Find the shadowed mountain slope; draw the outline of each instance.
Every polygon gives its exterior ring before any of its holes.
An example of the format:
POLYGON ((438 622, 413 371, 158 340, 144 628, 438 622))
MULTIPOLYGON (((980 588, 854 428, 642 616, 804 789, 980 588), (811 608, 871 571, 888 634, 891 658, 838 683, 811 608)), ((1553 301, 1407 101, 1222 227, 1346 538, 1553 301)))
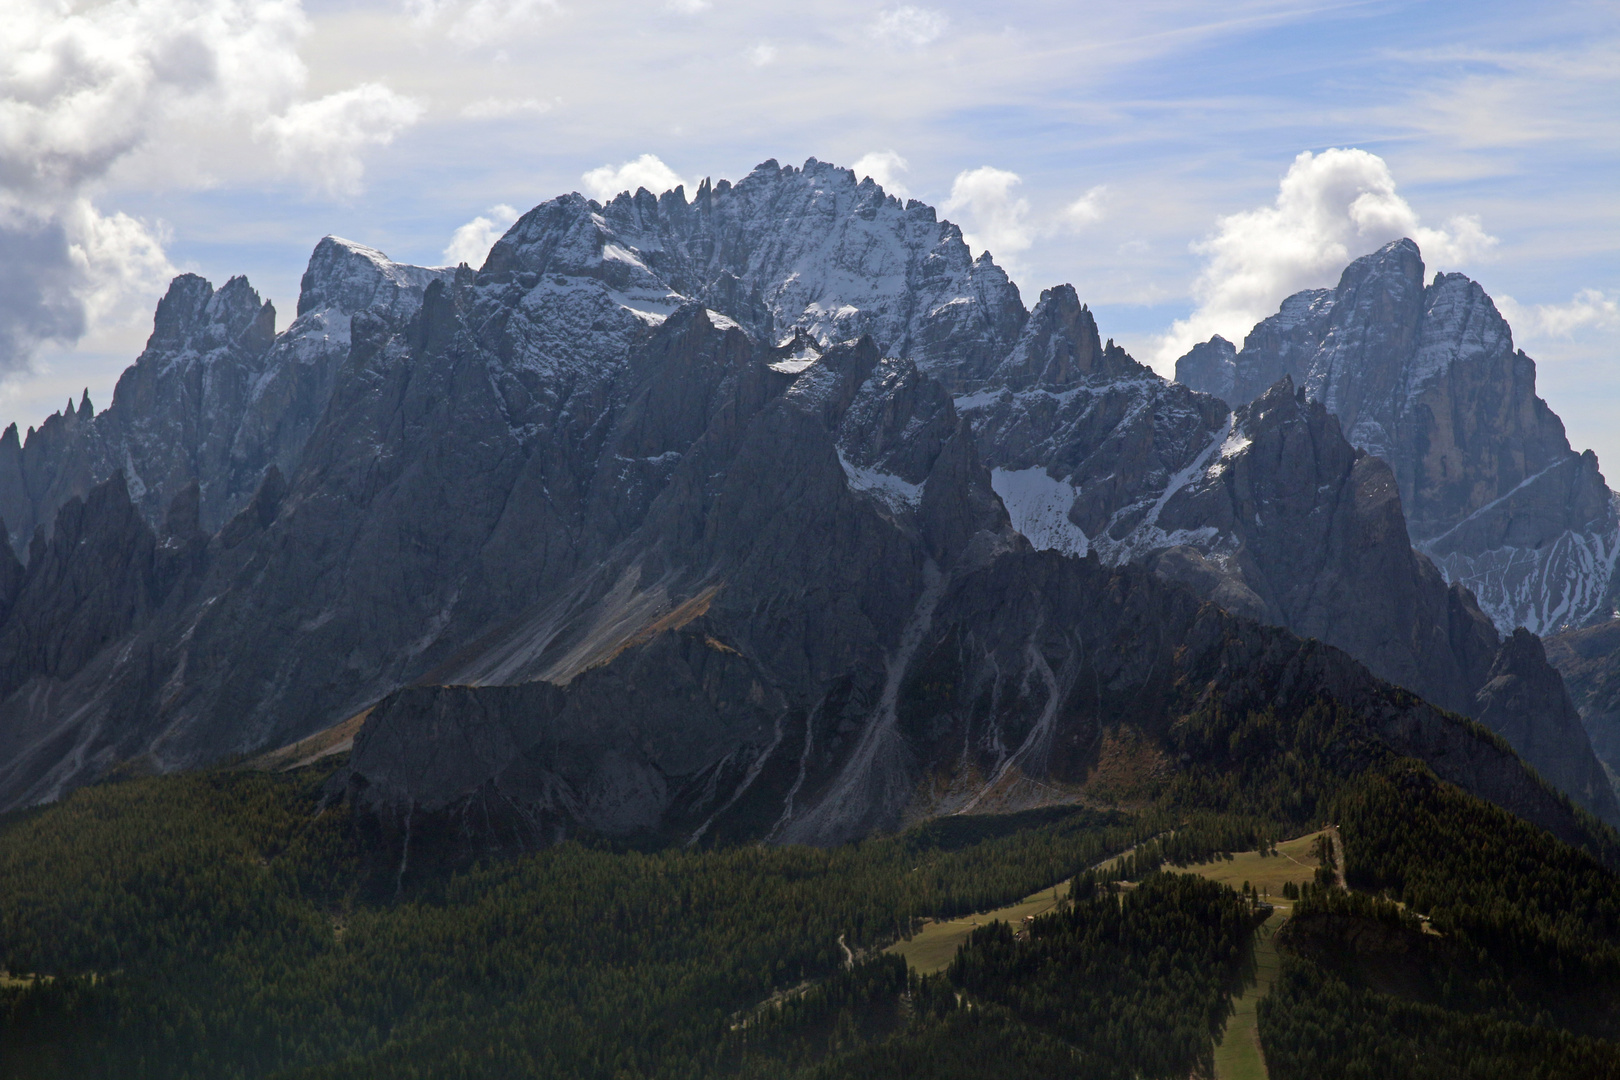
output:
MULTIPOLYGON (((81 450, 158 420, 180 425, 151 445, 198 448, 162 485, 107 482, 96 497, 96 541, 49 556, 56 535, 41 527, 26 566, 0 566, 0 644, 60 625, 61 648, 17 652, 15 690, 0 701, 0 806, 46 801, 125 762, 168 771, 293 741, 378 705, 356 751, 356 775, 380 806, 438 805, 491 761, 508 770, 535 828, 654 829, 831 841, 935 811, 1076 797, 1103 759, 1155 777, 1165 743, 1146 718, 1102 749, 1064 750, 1067 701, 1097 664, 1085 590, 1113 588, 1103 570, 1029 548, 1094 553, 1112 567, 1140 558, 1235 610, 1349 647, 1381 674, 1520 739, 1539 769, 1598 813, 1613 817, 1612 795, 1583 771, 1584 742, 1523 709, 1556 697, 1534 650, 1516 650, 1502 671, 1494 631, 1411 552, 1388 476, 1346 446, 1331 419, 1284 388, 1234 415, 1218 400, 1160 380, 1107 341, 1070 287, 1048 290, 1031 314, 989 258, 970 259, 958 229, 813 159, 801 170, 766 163, 741 182, 597 204, 566 195, 523 215, 479 271, 415 269, 330 237, 315 250, 293 327, 260 343, 246 285, 176 280, 149 347, 106 414, 74 413, 81 450), (465 698, 482 720, 458 765, 448 743, 430 759, 410 756, 417 736, 394 742, 404 764, 365 771, 393 716, 450 716, 465 698), (997 566, 1027 566, 1001 585, 1020 614, 1000 636, 980 638, 959 606, 997 566), (961 675, 924 681, 945 697, 977 688, 919 729, 914 672, 952 648, 961 675), (88 620, 43 584, 48 572, 96 601, 88 620), (1477 701, 1482 684, 1505 674, 1532 688, 1477 701), (428 795, 388 795, 420 766, 428 795), (186 396, 188 372, 231 395, 186 396), (180 499, 160 524, 152 500, 173 488, 180 499), (564 729, 584 741, 575 758, 558 759, 564 729), (219 437, 186 434, 202 415, 219 437)), ((54 519, 63 538, 81 535, 69 500, 54 519)), ((1193 627, 1192 617, 1157 630, 1165 643, 1193 627)), ((1188 707, 1160 703, 1155 724, 1188 707)))

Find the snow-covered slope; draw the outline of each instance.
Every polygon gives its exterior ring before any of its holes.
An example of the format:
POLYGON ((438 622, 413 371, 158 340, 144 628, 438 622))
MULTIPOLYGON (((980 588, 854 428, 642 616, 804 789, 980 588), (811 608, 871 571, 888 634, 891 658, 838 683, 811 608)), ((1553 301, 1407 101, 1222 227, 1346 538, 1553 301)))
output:
MULTIPOLYGON (((870 334, 884 351, 954 380, 981 378, 1003 358, 1026 318, 1017 289, 987 253, 974 261, 957 227, 936 217, 933 208, 913 200, 903 204, 870 180, 812 158, 801 169, 766 161, 736 184, 704 182, 690 200, 682 187, 657 197, 644 189, 600 205, 576 195, 560 197, 531 210, 493 247, 479 282, 515 282, 528 290, 580 290, 654 323, 683 300, 697 300, 733 319, 764 340, 781 340, 800 327, 824 345, 870 334)), ((535 313, 549 314, 555 306, 541 301, 535 313)))

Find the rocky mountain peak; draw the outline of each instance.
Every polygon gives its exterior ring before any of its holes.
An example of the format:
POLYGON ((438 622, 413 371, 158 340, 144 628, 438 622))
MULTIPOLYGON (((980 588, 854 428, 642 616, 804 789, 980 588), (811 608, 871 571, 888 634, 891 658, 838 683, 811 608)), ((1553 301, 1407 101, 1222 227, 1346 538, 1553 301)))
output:
POLYGON ((1252 330, 1229 366, 1216 343, 1204 343, 1177 362, 1178 379, 1239 405, 1258 396, 1285 374, 1338 418, 1350 442, 1389 463, 1399 485, 1411 537, 1449 579, 1471 589, 1502 633, 1521 625, 1544 632, 1608 617, 1619 594, 1620 518, 1594 459, 1570 448, 1561 421, 1536 394, 1534 362, 1513 346, 1511 330, 1481 286, 1460 273, 1438 274, 1425 286, 1421 253, 1411 240, 1399 240, 1349 264, 1335 289, 1298 292, 1252 330))
POLYGON ((1234 428, 1250 435, 1258 435, 1286 423, 1299 420, 1307 402, 1303 390, 1297 389, 1291 376, 1285 374, 1263 394, 1236 410, 1234 428))
POLYGON ((186 338, 203 319, 203 312, 215 293, 210 282, 198 275, 191 273, 183 273, 172 280, 166 293, 159 301, 154 316, 154 330, 147 343, 147 348, 181 347, 186 338))
POLYGON ((493 248, 478 280, 491 286, 543 291, 545 306, 589 303, 601 311, 608 303, 632 313, 644 324, 659 321, 686 299, 698 300, 740 323, 759 340, 773 340, 801 327, 825 346, 871 334, 885 354, 911 359, 946 380, 981 379, 1003 359, 1028 317, 1014 285, 986 254, 974 260, 956 225, 938 221, 931 209, 914 201, 905 205, 852 172, 811 158, 800 169, 767 160, 735 184, 702 182, 690 203, 675 190, 659 196, 624 193, 602 205, 575 194, 554 199, 525 214, 493 248), (573 300, 548 295, 571 289, 573 300))
POLYGON ((540 204, 523 214, 493 246, 480 271, 481 279, 498 281, 523 274, 577 274, 587 270, 599 269, 604 250, 614 234, 600 214, 600 207, 576 192, 556 197, 540 204))
POLYGON ((263 353, 274 337, 275 309, 269 301, 263 301, 244 276, 233 277, 217 292, 204 278, 188 273, 176 277, 156 309, 153 332, 148 341, 146 352, 156 354, 192 352, 200 355, 234 346, 250 354, 263 353))
POLYGON ((1110 370, 1095 320, 1088 308, 1081 303, 1073 286, 1065 284, 1044 291, 1006 359, 991 374, 988 383, 1019 390, 1038 385, 1061 388, 1089 376, 1102 374, 1117 375, 1125 372, 1110 370))
POLYGON ((1387 243, 1375 251, 1355 259, 1342 272, 1336 291, 1343 296, 1372 284, 1382 291, 1393 296, 1422 290, 1425 270, 1419 245, 1410 238, 1401 238, 1387 243))
POLYGON ((1224 400, 1232 399, 1236 378, 1236 347, 1217 333, 1208 341, 1197 344, 1186 354, 1177 360, 1175 371, 1175 381, 1201 390, 1224 400))
POLYGON ((402 295, 418 303, 426 286, 452 272, 447 268, 425 268, 395 262, 380 251, 362 244, 329 235, 316 245, 301 281, 297 312, 299 316, 327 309, 347 313, 381 309, 393 310, 402 295))
MULTIPOLYGON (((1421 332, 1408 377, 1409 393, 1431 380, 1444 377, 1457 365, 1482 365, 1515 354, 1511 329, 1481 285, 1460 273, 1438 274, 1424 292, 1421 332)), ((1534 387, 1534 364, 1525 357, 1524 362, 1531 364, 1527 380, 1534 387)))

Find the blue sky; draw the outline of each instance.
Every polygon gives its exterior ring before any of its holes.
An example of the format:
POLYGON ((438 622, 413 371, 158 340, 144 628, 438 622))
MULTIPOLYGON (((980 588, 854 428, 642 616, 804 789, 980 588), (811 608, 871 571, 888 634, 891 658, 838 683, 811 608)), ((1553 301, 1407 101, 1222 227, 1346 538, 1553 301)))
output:
POLYGON ((860 163, 945 212, 1012 271, 1031 303, 1042 286, 1072 280, 1108 335, 1162 367, 1181 341, 1240 323, 1296 288, 1332 283, 1340 264, 1393 231, 1423 230, 1430 269, 1461 270, 1480 280, 1511 317, 1519 344, 1540 361, 1541 392, 1564 418, 1576 447, 1593 447, 1619 480, 1620 474, 1620 3, 1087 3, 746 5, 719 0, 97 0, 15 0, 27 18, 0 45, 0 253, 14 269, 0 272, 0 419, 33 424, 86 384, 100 406, 150 330, 150 309, 173 270, 195 270, 217 283, 244 272, 289 321, 307 253, 328 232, 369 243, 404 261, 441 263, 459 228, 589 185, 586 175, 605 166, 617 179, 739 177, 764 158, 860 163), (1347 202, 1369 190, 1376 221, 1353 217, 1347 202))

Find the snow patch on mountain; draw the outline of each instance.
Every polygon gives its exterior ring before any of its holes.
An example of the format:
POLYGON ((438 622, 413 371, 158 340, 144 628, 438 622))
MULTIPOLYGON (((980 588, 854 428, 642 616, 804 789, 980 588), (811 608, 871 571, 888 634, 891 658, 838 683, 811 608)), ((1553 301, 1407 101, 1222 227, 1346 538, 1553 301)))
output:
POLYGON ((1416 545, 1433 559, 1447 579, 1473 591, 1481 607, 1497 626, 1522 626, 1539 636, 1617 616, 1613 594, 1620 551, 1620 538, 1612 534, 1583 533, 1570 530, 1541 547, 1499 546, 1474 555, 1457 551, 1438 555, 1431 544, 1416 545))
POLYGON ((838 457, 851 489, 874 497, 896 512, 908 512, 916 510, 920 506, 922 495, 922 485, 909 483, 894 474, 852 464, 840 448, 838 457))
POLYGON ((1088 536, 1067 517, 1078 492, 1066 482, 1052 478, 1042 465, 1020 470, 992 469, 992 486, 1005 505, 1014 528, 1040 550, 1055 550, 1081 558, 1090 550, 1088 536))

